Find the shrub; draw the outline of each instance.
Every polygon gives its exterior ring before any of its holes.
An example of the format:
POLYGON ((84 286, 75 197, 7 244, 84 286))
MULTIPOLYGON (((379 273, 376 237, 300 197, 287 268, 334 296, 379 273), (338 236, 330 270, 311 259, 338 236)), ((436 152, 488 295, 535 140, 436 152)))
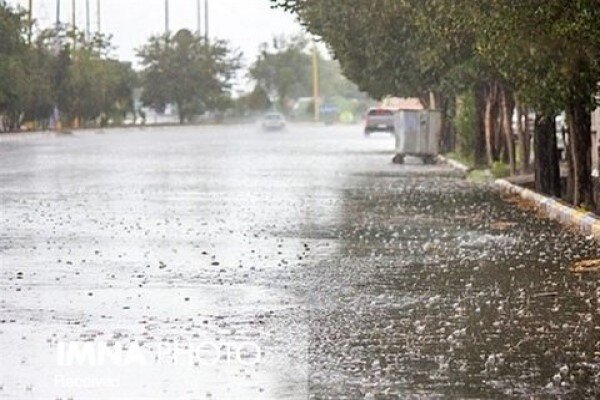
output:
POLYGON ((496 178, 502 178, 506 177, 510 175, 510 169, 508 165, 508 164, 498 161, 493 163, 491 167, 491 171, 492 175, 496 178))

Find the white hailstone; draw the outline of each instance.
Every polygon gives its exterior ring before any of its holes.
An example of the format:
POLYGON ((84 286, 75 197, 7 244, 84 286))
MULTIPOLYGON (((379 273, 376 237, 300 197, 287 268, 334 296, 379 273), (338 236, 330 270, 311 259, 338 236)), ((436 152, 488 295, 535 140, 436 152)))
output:
POLYGON ((503 354, 502 353, 498 353, 497 355, 496 353, 496 361, 498 366, 503 366, 505 362, 505 359, 503 354))
POLYGON ((492 370, 494 368, 496 361, 495 356, 496 355, 492 354, 490 355, 489 355, 484 365, 485 366, 485 370, 488 371, 492 370))
POLYGON ((552 377, 554 383, 558 385, 561 381, 561 375, 558 373, 554 375, 553 378, 552 377))
POLYGON ((569 367, 566 365, 562 365, 564 366, 560 367, 559 371, 562 376, 566 376, 567 375, 569 371, 569 367))

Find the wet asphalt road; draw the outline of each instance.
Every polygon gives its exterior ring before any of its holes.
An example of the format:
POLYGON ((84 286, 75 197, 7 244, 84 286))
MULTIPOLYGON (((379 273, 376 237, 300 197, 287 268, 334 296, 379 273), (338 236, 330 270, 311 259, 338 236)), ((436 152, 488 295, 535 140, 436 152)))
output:
POLYGON ((422 166, 416 159, 403 166, 391 165, 393 140, 385 135, 364 139, 358 127, 291 127, 285 132, 261 132, 253 126, 214 128, 172 128, 86 133, 57 137, 0 140, 1 221, 0 242, 0 398, 15 399, 148 399, 271 399, 522 398, 600 398, 600 328, 598 275, 573 275, 567 270, 574 259, 600 257, 600 248, 590 240, 506 203, 487 187, 467 182, 446 166, 422 166), (72 348, 90 350, 81 362, 68 357, 72 348))

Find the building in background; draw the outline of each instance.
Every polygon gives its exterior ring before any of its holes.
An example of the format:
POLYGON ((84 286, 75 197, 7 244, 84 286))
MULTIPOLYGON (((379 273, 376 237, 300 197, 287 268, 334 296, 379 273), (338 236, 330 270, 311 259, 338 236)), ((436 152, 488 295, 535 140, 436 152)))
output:
POLYGON ((381 105, 382 107, 406 110, 423 110, 424 108, 421 102, 418 98, 407 98, 391 97, 387 97, 382 100, 381 105))

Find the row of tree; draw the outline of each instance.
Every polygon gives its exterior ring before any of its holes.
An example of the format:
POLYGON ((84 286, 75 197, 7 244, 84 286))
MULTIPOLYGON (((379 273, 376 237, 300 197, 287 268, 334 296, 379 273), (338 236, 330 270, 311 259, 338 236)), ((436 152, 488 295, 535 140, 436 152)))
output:
POLYGON ((508 0, 504 1, 456 0, 423 1, 419 0, 358 0, 340 1, 270 0, 276 5, 295 13, 308 30, 324 40, 340 63, 345 74, 363 90, 377 98, 387 95, 420 97, 425 106, 443 110, 446 118, 441 146, 448 152, 462 141, 453 134, 464 115, 471 115, 472 140, 461 144, 469 148, 477 165, 489 165, 498 160, 507 160, 512 173, 530 170, 530 139, 527 128, 529 116, 534 114, 534 168, 537 189, 544 193, 564 197, 575 204, 594 209, 595 205, 591 175, 591 112, 597 104, 596 96, 600 74, 600 8, 597 0, 508 0), (555 118, 562 111, 567 116, 566 153, 569 173, 566 188, 561 188, 555 118))
MULTIPOLYGON (((237 78, 241 78, 241 54, 229 47, 227 42, 218 40, 207 41, 187 30, 182 30, 173 35, 154 36, 138 52, 143 69, 141 73, 142 101, 146 105, 162 112, 168 104, 175 104, 179 114, 180 121, 185 122, 208 111, 233 109, 240 114, 251 114, 274 108, 288 114, 296 100, 301 97, 313 96, 313 48, 305 36, 276 37, 269 43, 261 43, 257 57, 248 68, 246 77, 254 83, 253 91, 231 99, 232 82, 237 78)), ((359 98, 361 94, 356 86, 343 76, 337 62, 323 57, 317 52, 321 96, 326 98, 336 96, 359 98)))
POLYGON ((317 62, 320 96, 324 98, 340 97, 357 99, 364 97, 358 89, 358 87, 343 76, 338 62, 322 56, 317 48, 315 48, 303 34, 289 37, 275 37, 271 43, 265 43, 261 44, 257 58, 249 69, 248 76, 257 84, 253 93, 265 93, 269 99, 274 100, 278 108, 285 112, 289 111, 289 105, 299 98, 313 96, 313 55, 317 62))
MULTIPOLYGON (((112 58, 110 37, 99 34, 88 37, 74 27, 66 25, 42 31, 32 38, 30 25, 25 10, 13 8, 0 0, 0 131, 17 131, 25 124, 34 129, 44 129, 57 122, 68 127, 105 126, 110 123, 118 124, 127 116, 146 118, 142 106, 150 108, 159 113, 173 105, 182 124, 210 111, 222 112, 228 109, 235 109, 241 114, 260 112, 273 107, 287 113, 296 98, 312 96, 312 61, 310 44, 303 36, 275 38, 272 43, 261 45, 259 54, 248 70, 247 77, 256 83, 253 91, 236 99, 232 98, 231 87, 240 74, 242 55, 223 40, 210 40, 186 30, 151 37, 137 52, 142 70, 135 72, 131 65, 112 58), (134 102, 134 91, 140 87, 140 96, 134 102)), ((355 85, 342 76, 337 62, 318 56, 321 78, 321 91, 323 96, 337 95, 355 97, 360 95, 355 85)))
POLYGON ((141 73, 142 103, 158 111, 163 111, 168 104, 176 105, 180 123, 189 122, 194 116, 203 114, 208 111, 226 109, 232 105, 230 90, 233 80, 241 66, 241 53, 231 49, 225 41, 219 40, 207 41, 205 37, 194 34, 184 28, 173 35, 169 33, 159 36, 153 36, 138 52, 143 69, 141 73))
POLYGON ((19 130, 24 123, 29 123, 34 128, 46 128, 53 120, 77 126, 92 122, 104 125, 111 119, 116 120, 122 119, 133 107, 131 92, 137 80, 131 65, 108 57, 110 46, 109 39, 101 34, 87 39, 83 33, 70 27, 62 26, 40 32, 35 38, 31 38, 29 22, 24 11, 13 9, 4 2, 0 2, 0 131, 19 130))
POLYGON ((33 38, 26 11, 12 7, 0 0, 0 131, 17 131, 26 123, 33 129, 44 129, 54 124, 71 127, 118 125, 126 116, 144 117, 145 113, 134 105, 134 89, 141 88, 141 103, 161 113, 167 105, 175 105, 181 122, 189 121, 191 117, 212 110, 227 108, 231 104, 230 87, 235 74, 240 67, 240 55, 229 48, 226 42, 217 40, 211 43, 185 29, 176 33, 152 37, 137 51, 143 70, 139 72, 133 70, 131 64, 112 58, 110 37, 100 34, 89 37, 74 27, 65 25, 41 31, 33 38))

